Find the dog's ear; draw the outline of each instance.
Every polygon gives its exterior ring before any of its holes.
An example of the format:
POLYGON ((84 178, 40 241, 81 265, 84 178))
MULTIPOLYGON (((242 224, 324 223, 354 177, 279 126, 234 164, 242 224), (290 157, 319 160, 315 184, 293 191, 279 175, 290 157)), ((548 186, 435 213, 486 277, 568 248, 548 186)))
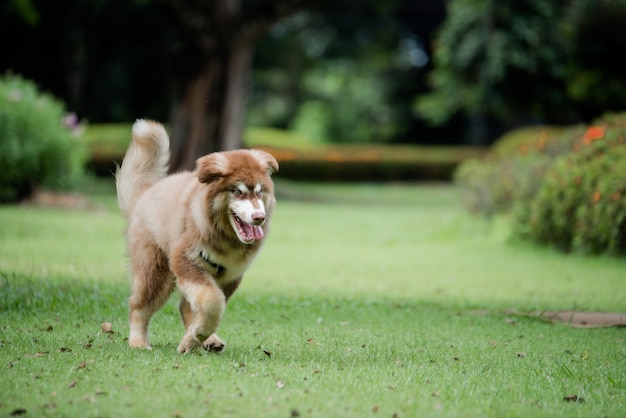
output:
POLYGON ((196 162, 198 180, 202 183, 210 183, 226 175, 228 164, 228 160, 220 153, 213 153, 199 158, 196 162))
POLYGON ((255 149, 251 151, 255 157, 267 170, 270 175, 278 171, 279 169, 279 165, 277 161, 274 156, 267 152, 260 150, 255 149))

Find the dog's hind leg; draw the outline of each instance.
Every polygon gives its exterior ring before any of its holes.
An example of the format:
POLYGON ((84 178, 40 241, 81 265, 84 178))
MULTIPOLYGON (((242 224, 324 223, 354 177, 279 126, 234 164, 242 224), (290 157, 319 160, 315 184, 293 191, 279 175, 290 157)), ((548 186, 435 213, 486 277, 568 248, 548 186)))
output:
POLYGON ((128 342, 131 347, 140 348, 151 348, 148 338, 148 329, 150 320, 154 313, 164 305, 174 288, 175 283, 173 276, 169 270, 167 258, 162 251, 152 246, 143 246, 135 245, 130 248, 133 277, 132 291, 129 300, 129 319, 130 333, 128 342))

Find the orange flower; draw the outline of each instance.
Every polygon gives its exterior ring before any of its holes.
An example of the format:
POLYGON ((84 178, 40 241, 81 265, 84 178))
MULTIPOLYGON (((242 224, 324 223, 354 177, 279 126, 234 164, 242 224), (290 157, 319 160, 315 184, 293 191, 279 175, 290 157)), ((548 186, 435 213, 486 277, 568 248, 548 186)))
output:
POLYGON ((546 132, 542 130, 542 131, 539 132, 539 138, 536 144, 536 148, 540 150, 544 149, 547 141, 547 136, 546 132))
POLYGON ((601 197, 601 193, 597 191, 593 193, 593 202, 596 203, 600 201, 601 197))
POLYGON ((585 132, 583 136, 582 142, 586 145, 590 145, 594 141, 600 139, 604 137, 605 129, 603 126, 590 126, 585 132))

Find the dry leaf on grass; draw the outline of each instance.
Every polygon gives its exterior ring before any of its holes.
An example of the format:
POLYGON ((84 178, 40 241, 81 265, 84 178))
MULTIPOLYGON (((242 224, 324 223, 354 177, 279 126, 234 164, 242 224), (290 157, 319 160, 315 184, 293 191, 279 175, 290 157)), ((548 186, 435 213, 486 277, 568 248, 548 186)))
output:
POLYGON ((112 324, 108 322, 104 322, 102 323, 101 324, 101 328, 102 332, 109 334, 115 333, 114 332, 112 329, 112 324))

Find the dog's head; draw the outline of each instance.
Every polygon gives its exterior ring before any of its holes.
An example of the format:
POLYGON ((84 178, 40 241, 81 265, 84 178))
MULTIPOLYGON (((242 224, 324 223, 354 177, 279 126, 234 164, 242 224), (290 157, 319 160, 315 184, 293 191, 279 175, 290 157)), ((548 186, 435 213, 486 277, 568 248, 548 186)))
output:
POLYGON ((251 244, 264 238, 264 226, 270 217, 275 203, 274 192, 274 186, 270 175, 278 171, 278 164, 275 158, 269 153, 258 150, 237 150, 224 152, 212 153, 197 160, 197 175, 200 182, 209 185, 212 190, 210 194, 211 213, 222 221, 227 218, 233 232, 240 241, 245 244, 251 244))

